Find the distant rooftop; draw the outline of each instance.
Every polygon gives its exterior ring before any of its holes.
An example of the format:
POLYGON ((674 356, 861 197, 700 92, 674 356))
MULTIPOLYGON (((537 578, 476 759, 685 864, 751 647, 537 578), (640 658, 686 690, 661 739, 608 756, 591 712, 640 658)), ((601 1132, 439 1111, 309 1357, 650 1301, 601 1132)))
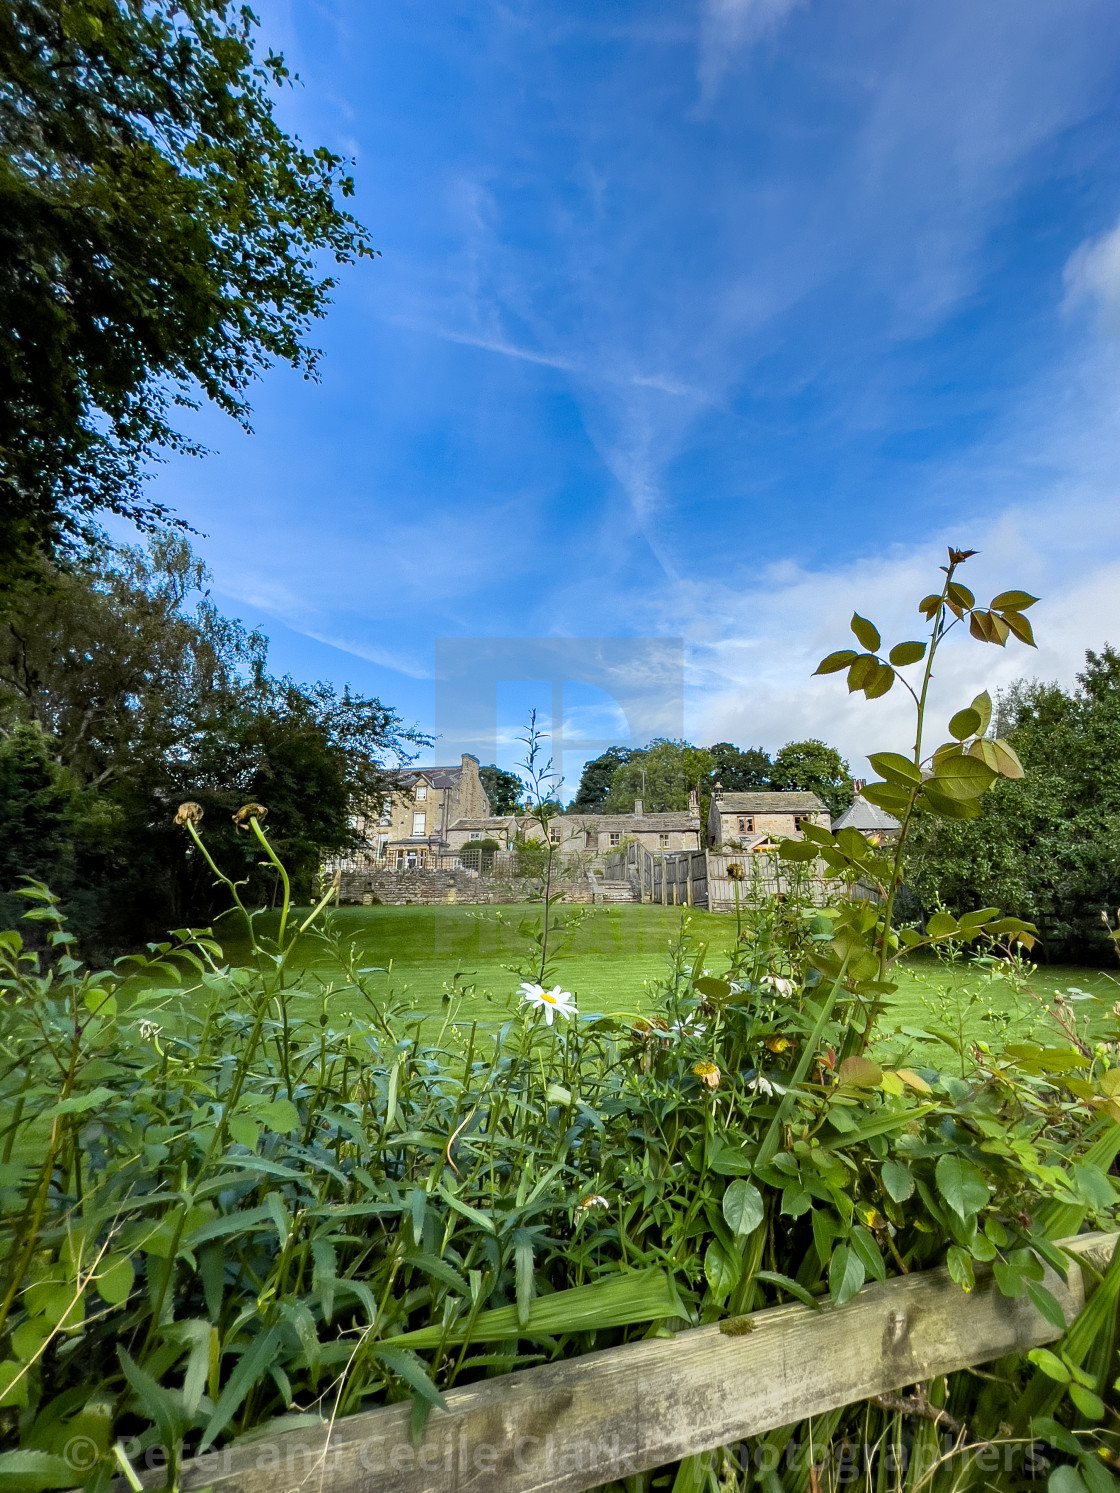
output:
POLYGON ((810 813, 823 811, 825 806, 814 793, 793 791, 761 791, 757 792, 728 792, 713 798, 721 812, 757 814, 774 813, 810 813))
POLYGON ((851 828, 864 833, 874 832, 893 833, 900 829, 900 822, 888 812, 869 802, 859 795, 854 800, 851 806, 832 822, 832 830, 851 828))

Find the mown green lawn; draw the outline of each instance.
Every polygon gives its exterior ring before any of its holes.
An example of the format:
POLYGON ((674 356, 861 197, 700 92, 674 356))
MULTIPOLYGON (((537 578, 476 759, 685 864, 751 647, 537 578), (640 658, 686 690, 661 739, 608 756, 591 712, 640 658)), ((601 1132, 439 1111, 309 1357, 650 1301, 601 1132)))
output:
MULTIPOLYGON (((335 936, 354 947, 361 967, 383 971, 370 975, 373 986, 430 1016, 445 1016, 449 997, 462 999, 458 1019, 494 1019, 503 1014, 532 963, 531 945, 518 929, 535 926, 540 908, 522 905, 505 907, 344 907, 331 914, 335 936)), ((1090 1015, 1094 1036, 1120 1028, 1110 1009, 1120 997, 1120 981, 1108 971, 1039 965, 1020 987, 973 961, 947 965, 926 956, 896 970, 899 988, 889 1001, 881 1027, 893 1054, 930 1047, 922 1031, 955 1032, 968 1041, 1060 1035, 1047 1012, 1057 991, 1079 990, 1091 999, 1072 998, 1070 1009, 1078 1022, 1090 1015)), ((582 909, 557 909, 562 923, 577 914, 575 931, 559 938, 554 978, 575 994, 581 1013, 640 1013, 651 1005, 650 985, 666 972, 670 943, 685 929, 696 945, 706 945, 705 965, 719 973, 735 940, 735 916, 636 904, 582 909)), ((321 940, 307 936, 296 951, 295 966, 308 993, 341 981, 339 964, 321 940)), ((226 951, 236 963, 245 959, 246 946, 229 936, 226 951)))

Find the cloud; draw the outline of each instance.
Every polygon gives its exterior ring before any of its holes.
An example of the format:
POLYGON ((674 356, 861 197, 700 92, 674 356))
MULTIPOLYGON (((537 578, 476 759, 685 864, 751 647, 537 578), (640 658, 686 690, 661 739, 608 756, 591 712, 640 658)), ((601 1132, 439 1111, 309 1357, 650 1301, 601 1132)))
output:
POLYGON ((804 0, 704 0, 701 16, 697 74, 703 102, 713 97, 738 52, 767 34, 774 32, 791 12, 803 4, 804 0))
POLYGON ((1101 332, 1112 337, 1120 336, 1120 222, 1110 230, 1085 242, 1071 256, 1065 268, 1064 277, 1067 293, 1067 305, 1072 306, 1088 301, 1095 303, 1101 332))

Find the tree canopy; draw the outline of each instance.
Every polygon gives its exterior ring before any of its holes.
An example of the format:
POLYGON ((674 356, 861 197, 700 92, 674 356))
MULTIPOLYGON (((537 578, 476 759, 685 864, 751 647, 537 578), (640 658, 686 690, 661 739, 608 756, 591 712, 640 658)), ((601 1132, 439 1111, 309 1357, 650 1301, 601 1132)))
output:
POLYGON ((848 764, 836 749, 817 739, 812 738, 786 744, 775 755, 770 772, 770 787, 777 791, 810 791, 816 793, 834 818, 850 805, 852 796, 852 782, 848 764))
POLYGON ((516 774, 499 768, 493 764, 479 768, 479 776, 489 801, 492 815, 508 815, 516 812, 525 795, 525 786, 516 774))
POLYGON ((741 749, 728 742, 719 742, 708 749, 713 759, 713 782, 719 782, 724 790, 730 792, 758 791, 767 789, 770 782, 771 760, 768 754, 760 748, 741 749))
POLYGON ((609 792, 600 805, 605 812, 628 813, 633 811, 635 799, 641 798, 645 812, 682 811, 687 809, 690 790, 706 790, 714 764, 711 753, 684 741, 655 739, 645 748, 634 751, 613 770, 609 792))
POLYGON ((993 730, 1013 745, 1026 773, 1020 781, 1000 778, 981 802, 980 817, 965 822, 922 817, 914 827, 907 881, 922 911, 931 912, 943 901, 959 912, 992 905, 1038 925, 1044 955, 1051 959, 1111 960, 1115 957, 1102 922, 1102 912, 1116 920, 1120 891, 1120 653, 1108 645, 1099 653, 1089 652, 1072 691, 1054 684, 1020 681, 999 698, 993 730))
MULTIPOLYGON (((11 873, 54 864, 63 883, 82 888, 86 931, 111 945, 213 914, 211 879, 172 820, 178 802, 191 799, 203 808, 211 842, 260 883, 257 849, 230 822, 240 804, 254 800, 268 807, 270 830, 305 896, 323 852, 346 850, 354 842, 350 804, 382 796, 385 766, 404 764, 426 740, 380 703, 320 684, 303 686, 268 673, 266 639, 221 616, 206 595, 206 573, 181 537, 154 535, 146 550, 100 546, 62 573, 43 565, 39 576, 17 585, 0 632, 0 727, 6 738, 0 758, 0 838, 55 847, 0 863, 11 894, 11 873)), ((261 882, 252 892, 267 899, 272 885, 261 882)))
POLYGON ((337 202, 354 191, 343 160, 325 148, 308 149, 281 129, 273 114, 274 90, 292 82, 281 55, 254 51, 256 20, 249 8, 212 0, 12 0, 0 12, 0 548, 9 576, 34 555, 90 533, 93 514, 106 509, 150 527, 167 516, 142 494, 144 466, 162 450, 198 451, 172 424, 173 407, 208 399, 245 425, 248 387, 260 370, 278 359, 313 377, 318 354, 305 341, 312 321, 323 315, 335 280, 320 271, 322 253, 342 264, 372 253, 365 231, 337 202))
POLYGON ((611 746, 600 756, 589 761, 584 765, 578 789, 569 807, 569 812, 578 813, 592 812, 600 808, 610 791, 613 774, 618 767, 626 763, 632 755, 631 749, 620 746, 611 746))

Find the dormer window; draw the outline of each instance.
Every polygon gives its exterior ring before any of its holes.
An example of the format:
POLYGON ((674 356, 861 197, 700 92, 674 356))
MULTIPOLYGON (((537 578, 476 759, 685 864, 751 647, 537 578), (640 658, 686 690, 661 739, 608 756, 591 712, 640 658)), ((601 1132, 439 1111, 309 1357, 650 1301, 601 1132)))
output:
POLYGON ((561 828, 557 825, 551 825, 549 828, 549 839, 551 844, 555 846, 561 844, 561 828))

